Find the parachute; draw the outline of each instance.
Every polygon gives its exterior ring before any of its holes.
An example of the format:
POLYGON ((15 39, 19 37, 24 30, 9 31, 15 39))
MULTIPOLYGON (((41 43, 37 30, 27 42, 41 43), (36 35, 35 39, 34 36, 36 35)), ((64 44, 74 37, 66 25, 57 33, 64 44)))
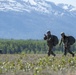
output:
POLYGON ((72 36, 68 36, 68 40, 71 46, 72 45, 75 43, 75 38, 72 36))
POLYGON ((59 41, 57 36, 53 35, 52 34, 53 40, 53 46, 56 46, 57 45, 59 41))

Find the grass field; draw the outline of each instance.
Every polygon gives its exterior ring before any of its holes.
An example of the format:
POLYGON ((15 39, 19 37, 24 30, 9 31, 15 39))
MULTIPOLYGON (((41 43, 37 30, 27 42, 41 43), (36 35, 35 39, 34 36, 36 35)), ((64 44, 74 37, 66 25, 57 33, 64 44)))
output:
POLYGON ((67 55, 66 57, 59 54, 55 57, 51 56, 49 57, 45 54, 1 54, 0 57, 0 75, 76 75, 76 57, 72 57, 71 55, 67 55))

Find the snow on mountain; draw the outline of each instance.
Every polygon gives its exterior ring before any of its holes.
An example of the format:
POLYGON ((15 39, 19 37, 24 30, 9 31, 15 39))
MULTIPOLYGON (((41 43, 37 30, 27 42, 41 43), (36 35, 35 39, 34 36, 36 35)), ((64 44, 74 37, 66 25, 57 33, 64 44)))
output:
MULTIPOLYGON (((51 4, 54 4, 52 3, 50 4, 48 1, 44 0, 0 0, 0 11, 16 11, 20 12, 25 11, 29 12, 33 10, 40 11, 38 12, 51 13, 49 12, 53 10, 53 9, 51 5, 51 4)), ((61 5, 62 8, 60 9, 66 9, 64 10, 70 9, 71 11, 75 10, 75 7, 74 7, 70 5, 68 6, 66 3, 65 5, 61 5)), ((58 6, 58 5, 57 4, 57 6, 58 6)))
POLYGON ((44 11, 47 11, 47 9, 45 8, 42 3, 41 4, 39 2, 36 3, 34 0, 2 0, 2 1, 0 1, 0 10, 2 10, 2 11, 7 11, 7 10, 18 11, 18 12, 21 12, 21 11, 31 11, 31 8, 32 10, 40 10, 40 11, 43 11, 44 10, 44 11), (37 4, 38 3, 38 4, 37 4))
POLYGON ((62 31, 66 31, 65 32, 70 34, 76 36, 75 34, 76 26, 75 27, 76 23, 76 11, 74 6, 66 4, 56 4, 52 2, 50 2, 46 0, 0 0, 0 38, 8 38, 23 39, 42 39, 45 32, 45 31, 50 30, 55 34, 58 36, 60 36, 60 32, 62 31))

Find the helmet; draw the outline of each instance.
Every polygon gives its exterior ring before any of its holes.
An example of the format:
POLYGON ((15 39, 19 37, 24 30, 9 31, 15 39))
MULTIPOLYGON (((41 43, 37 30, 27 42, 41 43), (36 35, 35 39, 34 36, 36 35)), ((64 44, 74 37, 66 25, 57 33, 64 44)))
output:
POLYGON ((52 32, 48 31, 47 30, 47 34, 50 34, 52 32))
POLYGON ((65 35, 65 33, 63 32, 61 32, 61 35, 65 35))

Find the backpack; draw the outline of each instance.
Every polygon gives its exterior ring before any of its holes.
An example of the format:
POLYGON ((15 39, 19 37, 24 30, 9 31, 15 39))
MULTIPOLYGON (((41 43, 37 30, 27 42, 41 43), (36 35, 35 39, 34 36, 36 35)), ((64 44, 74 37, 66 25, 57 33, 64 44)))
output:
POLYGON ((72 36, 68 36, 68 40, 71 46, 72 45, 75 43, 75 38, 72 36))
POLYGON ((57 45, 59 41, 57 36, 53 35, 52 34, 53 40, 53 46, 56 46, 57 45))

